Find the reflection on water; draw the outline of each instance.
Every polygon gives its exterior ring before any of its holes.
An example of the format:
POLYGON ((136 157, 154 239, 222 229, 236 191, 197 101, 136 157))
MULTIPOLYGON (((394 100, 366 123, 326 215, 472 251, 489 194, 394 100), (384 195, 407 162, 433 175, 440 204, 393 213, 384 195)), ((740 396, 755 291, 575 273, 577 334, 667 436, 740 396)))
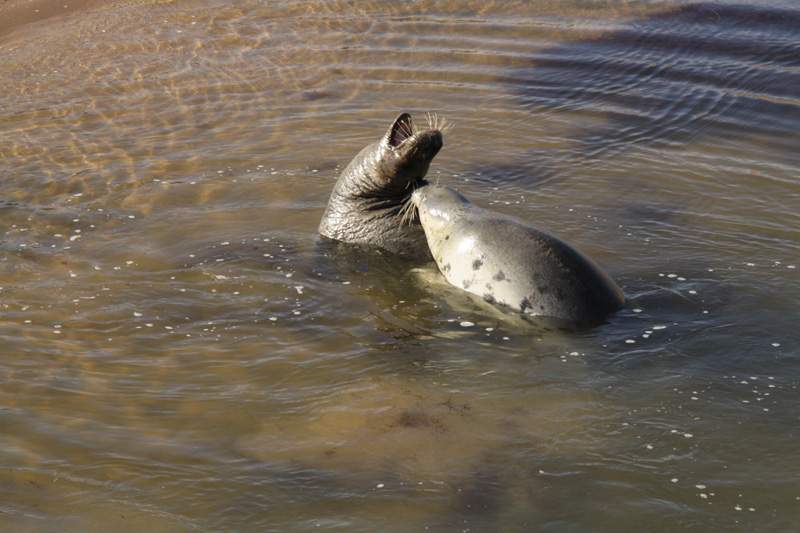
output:
POLYGON ((397 5, 332 1, 228 3, 196 0, 180 3, 122 3, 45 20, 2 35, 0 61, 5 83, 0 102, 0 334, 4 355, 0 363, 0 522, 4 529, 28 531, 182 530, 446 530, 636 531, 658 529, 793 531, 798 521, 794 438, 797 393, 798 197, 798 10, 787 1, 743 5, 666 2, 427 2, 397 5), (525 218, 577 244, 620 283, 631 303, 604 325, 588 330, 566 330, 500 313, 449 287, 433 268, 319 242, 315 230, 338 172, 403 109, 420 118, 429 109, 455 123, 430 173, 482 205, 525 218))

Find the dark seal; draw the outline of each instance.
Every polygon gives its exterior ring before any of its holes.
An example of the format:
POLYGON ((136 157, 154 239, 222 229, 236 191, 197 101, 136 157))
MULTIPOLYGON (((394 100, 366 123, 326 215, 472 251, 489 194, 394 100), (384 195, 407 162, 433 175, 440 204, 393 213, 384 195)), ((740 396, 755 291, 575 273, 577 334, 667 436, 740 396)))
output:
POLYGON ((424 179, 432 160, 442 147, 442 132, 435 128, 420 131, 414 126, 409 113, 402 113, 393 123, 381 140, 369 145, 359 152, 340 175, 332 192, 318 229, 322 236, 338 241, 373 246, 399 255, 426 260, 431 258, 424 232, 416 218, 409 216, 410 197, 414 190, 426 183, 424 179))

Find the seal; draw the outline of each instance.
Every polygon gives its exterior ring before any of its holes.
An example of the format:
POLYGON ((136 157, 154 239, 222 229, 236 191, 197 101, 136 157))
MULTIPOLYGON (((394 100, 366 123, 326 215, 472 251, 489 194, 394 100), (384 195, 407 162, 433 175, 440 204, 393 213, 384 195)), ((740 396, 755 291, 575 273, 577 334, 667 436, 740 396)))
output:
POLYGON ((430 261, 430 254, 424 233, 417 219, 411 216, 409 198, 414 189, 424 185, 424 178, 432 161, 443 145, 443 134, 434 123, 430 129, 418 131, 408 113, 401 113, 381 139, 360 151, 340 175, 331 194, 318 230, 322 236, 341 242, 371 245, 399 255, 430 261))
POLYGON ((415 190, 411 199, 418 211, 430 250, 441 272, 450 284, 481 297, 491 303, 501 305, 528 314, 554 317, 575 322, 592 322, 601 320, 624 306, 625 299, 623 293, 609 276, 589 258, 565 242, 518 219, 477 207, 454 189, 427 184, 415 190))

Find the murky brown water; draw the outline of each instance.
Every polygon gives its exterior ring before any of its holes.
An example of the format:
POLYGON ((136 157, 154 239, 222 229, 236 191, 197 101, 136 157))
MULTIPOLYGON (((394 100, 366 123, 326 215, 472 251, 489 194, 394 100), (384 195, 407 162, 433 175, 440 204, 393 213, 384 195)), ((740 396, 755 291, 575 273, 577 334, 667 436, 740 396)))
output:
POLYGON ((791 1, 681 6, 680 2, 228 2, 124 2, 36 22, 0 36, 0 347, 0 526, 7 531, 675 531, 793 531, 800 523, 797 302, 800 298, 799 11, 791 1), (377 257, 347 258, 319 240, 315 231, 337 173, 363 146, 377 139, 403 109, 418 119, 432 110, 456 124, 430 173, 482 205, 523 217, 575 243, 609 272, 629 296, 629 306, 596 329, 569 332, 522 323, 447 286, 435 271, 377 257))

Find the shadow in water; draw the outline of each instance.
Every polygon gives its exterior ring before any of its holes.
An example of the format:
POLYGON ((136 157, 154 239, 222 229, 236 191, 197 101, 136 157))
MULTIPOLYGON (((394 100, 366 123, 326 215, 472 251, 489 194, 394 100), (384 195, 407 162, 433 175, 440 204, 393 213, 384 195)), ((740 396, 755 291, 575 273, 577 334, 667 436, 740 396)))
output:
POLYGON ((757 134, 767 137, 783 151, 792 155, 796 148, 790 139, 795 135, 800 113, 800 10, 729 4, 701 3, 682 6, 634 21, 623 28, 594 38, 571 42, 543 51, 532 58, 530 68, 505 81, 513 85, 523 104, 532 110, 547 109, 562 112, 579 112, 582 118, 594 118, 577 140, 583 157, 604 157, 632 145, 681 146, 700 137, 732 137, 757 134))

